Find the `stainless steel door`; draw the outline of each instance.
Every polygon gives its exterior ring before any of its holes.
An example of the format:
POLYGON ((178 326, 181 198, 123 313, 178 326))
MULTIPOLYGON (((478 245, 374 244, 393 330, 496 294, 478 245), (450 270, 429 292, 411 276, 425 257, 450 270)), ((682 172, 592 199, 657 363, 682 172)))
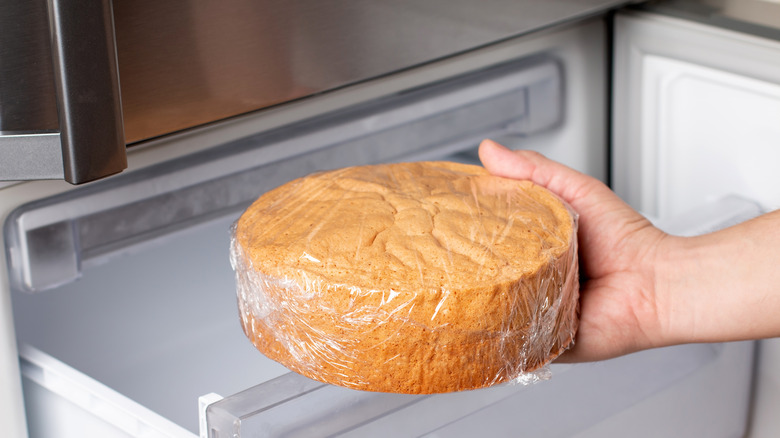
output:
POLYGON ((630 1, 610 0, 550 0, 428 1, 345 0, 322 2, 307 0, 232 0, 228 2, 128 0, 81 2, 73 0, 35 0, 0 3, 0 180, 63 178, 72 183, 82 183, 118 172, 126 167, 125 144, 132 144, 390 74, 549 27, 603 13, 630 1))
POLYGON ((119 172, 127 166, 126 160, 117 68, 114 44, 113 20, 110 0, 83 2, 67 0, 4 2, 0 5, 0 126, 0 179, 64 179, 72 183, 81 183, 119 172))

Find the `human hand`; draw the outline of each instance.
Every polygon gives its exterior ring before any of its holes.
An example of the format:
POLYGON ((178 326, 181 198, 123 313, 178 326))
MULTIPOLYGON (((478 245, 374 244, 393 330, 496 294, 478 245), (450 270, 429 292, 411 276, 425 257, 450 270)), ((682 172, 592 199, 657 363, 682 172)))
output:
POLYGON ((576 171, 532 151, 512 151, 490 140, 484 140, 480 146, 479 155, 484 167, 493 174, 509 178, 530 180, 549 189, 570 204, 579 215, 579 228, 580 274, 585 280, 580 292, 580 323, 574 347, 563 355, 559 361, 566 362, 592 361, 610 358, 647 348, 668 344, 667 300, 657 292, 655 267, 667 235, 655 227, 645 218, 625 203, 605 185, 596 179, 576 171))

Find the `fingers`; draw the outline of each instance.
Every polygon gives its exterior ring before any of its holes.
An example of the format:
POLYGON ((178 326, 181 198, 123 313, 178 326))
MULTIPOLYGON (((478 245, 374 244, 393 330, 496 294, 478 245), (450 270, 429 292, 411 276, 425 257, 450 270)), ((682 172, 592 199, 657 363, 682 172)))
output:
POLYGON ((601 266, 620 244, 621 240, 635 229, 640 228, 648 224, 639 214, 626 204, 601 181, 549 159, 538 153, 530 151, 512 151, 490 140, 484 140, 480 146, 479 152, 480 158, 487 170, 494 174, 508 178, 529 180, 550 190, 567 202, 579 214, 579 237, 583 253, 591 257, 584 261, 585 266, 597 273, 607 268, 601 266))
POLYGON ((479 157, 485 167, 490 173, 508 178, 529 180, 548 189, 562 198, 580 213, 586 212, 595 204, 611 201, 615 196, 609 188, 598 180, 557 162, 553 161, 534 151, 512 151, 491 140, 484 140, 479 148, 479 157))
POLYGON ((525 150, 519 151, 513 151, 491 140, 484 140, 479 149, 479 156, 486 169, 495 175, 516 179, 530 180, 537 184, 545 187, 555 193, 577 209, 578 202, 588 192, 609 190, 596 179, 547 158, 537 152, 525 150))

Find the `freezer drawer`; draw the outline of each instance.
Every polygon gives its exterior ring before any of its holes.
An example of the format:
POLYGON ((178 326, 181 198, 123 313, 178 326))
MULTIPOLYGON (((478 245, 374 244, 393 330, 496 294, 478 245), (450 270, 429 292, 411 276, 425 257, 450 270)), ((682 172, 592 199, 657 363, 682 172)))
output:
POLYGON ((342 436, 474 436, 480 432, 495 436, 515 436, 519 429, 533 436, 598 436, 605 427, 635 436, 673 436, 677 427, 704 436, 738 436, 745 426, 752 365, 753 343, 684 346, 648 351, 600 363, 551 366, 552 379, 530 386, 512 384, 453 394, 418 396, 366 393, 318 383, 289 372, 257 352, 241 332, 237 315, 232 272, 227 259, 229 226, 236 216, 223 217, 170 238, 165 245, 151 246, 122 259, 122 264, 107 263, 93 268, 78 282, 45 293, 17 295, 14 302, 21 352, 25 391, 32 436, 67 436, 68 425, 73 436, 86 436, 88 431, 99 431, 101 436, 194 436, 199 431, 198 398, 213 393, 230 396, 205 408, 204 436, 318 436, 324 433, 342 436), (166 266, 165 275, 149 276, 158 266, 166 266), (637 427, 637 418, 649 424, 637 427))
MULTIPOLYGON (((738 436, 744 428, 745 410, 731 402, 711 404, 705 408, 686 409, 686 416, 674 419, 668 406, 660 406, 657 399, 674 393, 687 394, 680 388, 697 379, 712 380, 735 360, 751 354, 752 344, 746 343, 724 346, 698 345, 643 352, 604 363, 572 366, 552 365, 552 380, 528 386, 507 384, 487 389, 450 394, 423 396, 367 393, 322 384, 291 373, 209 406, 206 412, 206 437, 217 438, 234 436, 269 437, 342 436, 353 437, 439 436, 444 437, 505 436, 547 436, 552 437, 601 436, 589 431, 607 424, 618 432, 615 436, 673 436, 679 428, 692 427, 696 436, 738 436), (645 430, 620 418, 620 414, 643 402, 643 415, 652 418, 645 430), (716 421, 709 418, 714 412, 718 412, 716 421)), ((749 375, 749 362, 736 368, 749 375)), ((720 398, 725 397, 727 389, 722 387, 723 394, 713 394, 720 398)), ((747 400, 744 395, 738 398, 743 403, 747 400)))

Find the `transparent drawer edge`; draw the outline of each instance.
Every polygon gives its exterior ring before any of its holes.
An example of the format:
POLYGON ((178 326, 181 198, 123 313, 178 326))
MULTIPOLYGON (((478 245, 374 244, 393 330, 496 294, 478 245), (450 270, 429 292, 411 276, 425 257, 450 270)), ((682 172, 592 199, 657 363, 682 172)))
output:
POLYGON ((226 398, 213 394, 201 397, 201 437, 219 438, 247 436, 264 437, 329 436, 352 428, 429 397, 412 395, 376 393, 353 390, 320 383, 295 373, 291 372, 226 398), (209 399, 216 401, 205 406, 209 399))

